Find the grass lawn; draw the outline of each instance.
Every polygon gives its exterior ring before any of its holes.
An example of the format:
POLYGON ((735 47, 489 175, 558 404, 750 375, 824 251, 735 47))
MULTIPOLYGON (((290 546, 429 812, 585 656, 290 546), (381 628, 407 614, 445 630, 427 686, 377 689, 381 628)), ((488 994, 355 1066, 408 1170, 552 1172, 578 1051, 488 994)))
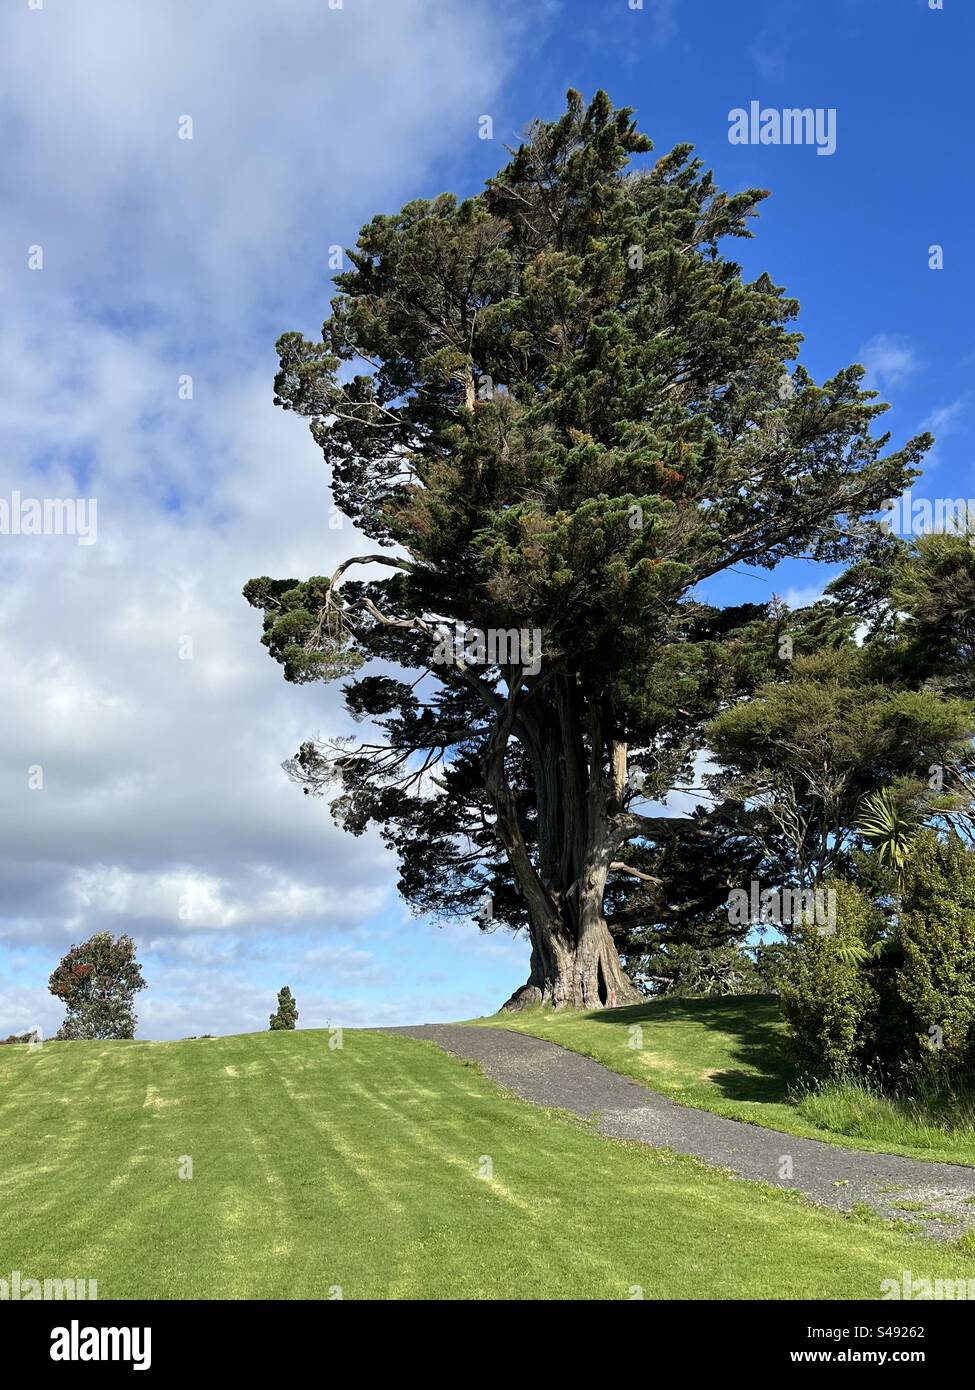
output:
POLYGON ((949 1132, 914 1123, 881 1100, 864 1104, 863 1098, 841 1093, 828 1102, 789 1098, 796 1079, 786 1051, 786 1028, 774 997, 757 995, 690 999, 667 998, 634 1007, 591 1012, 559 1012, 539 1009, 521 1014, 503 1014, 470 1022, 527 1032, 589 1056, 679 1102, 796 1135, 862 1148, 975 1166, 975 1130, 949 1132))
POLYGON ((428 1044, 370 1031, 346 1031, 342 1050, 329 1051, 327 1033, 309 1030, 171 1043, 72 1043, 0 1048, 0 1277, 98 1279, 98 1298, 329 1298, 339 1285, 345 1298, 629 1298, 637 1285, 647 1298, 878 1298, 882 1281, 910 1268, 918 1278, 975 1278, 975 1255, 907 1236, 895 1228, 811 1208, 786 1194, 730 1179, 695 1163, 604 1139, 583 1123, 509 1098, 476 1069, 428 1044), (177 1176, 186 1156, 192 1159, 192 1179, 177 1176), (487 1155, 494 1178, 479 1178, 487 1155))

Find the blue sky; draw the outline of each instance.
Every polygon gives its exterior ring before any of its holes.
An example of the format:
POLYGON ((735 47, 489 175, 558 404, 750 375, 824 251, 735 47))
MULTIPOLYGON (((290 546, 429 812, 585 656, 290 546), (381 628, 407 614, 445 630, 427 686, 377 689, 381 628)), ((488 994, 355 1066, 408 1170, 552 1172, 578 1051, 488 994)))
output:
MULTIPOLYGON (((939 440, 920 495, 975 496, 969 429, 972 409, 969 68, 975 25, 967 0, 791 0, 648 0, 637 10, 623 0, 347 0, 335 11, 322 0, 45 0, 38 11, 23 0, 0 17, 0 116, 7 169, 0 223, 0 337, 7 371, 0 406, 0 496, 97 498, 98 540, 0 535, 3 630, 0 684, 7 734, 0 752, 0 1033, 60 1021, 45 981, 66 946, 101 927, 135 934, 150 988, 139 999, 142 1037, 261 1028, 283 982, 293 986, 305 1025, 410 1022, 491 1011, 527 974, 527 945, 461 925, 444 930, 410 920, 395 893, 395 867, 374 840, 345 838, 279 769, 304 737, 346 728, 336 691, 286 686, 258 643, 258 619, 238 595, 250 575, 325 573, 357 543, 353 531, 328 528, 329 494, 321 458, 300 422, 272 407, 273 341, 286 328, 316 333, 329 301, 328 247, 352 242, 362 222, 417 195, 475 192, 531 117, 558 114, 568 85, 634 106, 659 151, 689 139, 726 188, 771 188, 753 240, 737 250, 749 274, 765 269, 802 302, 803 361, 818 378, 858 359, 894 408, 886 417, 896 442, 931 427, 939 440), (836 109, 837 151, 728 143, 730 110, 760 105, 836 109), (28 247, 43 247, 43 269, 28 269, 28 247), (929 269, 930 246, 943 246, 944 270, 929 269), (492 116, 494 140, 477 138, 482 115, 492 116), (193 140, 177 138, 182 116, 193 117, 193 140), (192 376, 192 399, 181 398, 177 382, 192 376)), ((723 585, 722 596, 813 598, 828 576, 800 564, 723 585)))

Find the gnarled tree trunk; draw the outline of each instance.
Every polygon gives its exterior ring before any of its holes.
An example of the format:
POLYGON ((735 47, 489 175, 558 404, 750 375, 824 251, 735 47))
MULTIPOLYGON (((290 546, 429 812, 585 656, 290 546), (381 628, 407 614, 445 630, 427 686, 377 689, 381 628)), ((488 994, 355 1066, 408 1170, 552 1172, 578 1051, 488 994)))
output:
POLYGON ((609 721, 599 703, 584 702, 572 681, 564 677, 553 682, 551 692, 533 694, 521 701, 513 694, 502 711, 484 762, 486 783, 497 817, 497 828, 517 882, 527 901, 532 946, 530 978, 502 1007, 513 1011, 540 1003, 588 1010, 637 1002, 642 996, 623 970, 603 912, 606 884, 617 842, 612 816, 622 811, 626 772, 626 748, 607 733, 609 721), (505 772, 505 752, 512 734, 524 744, 532 765, 536 797, 537 866, 531 857, 505 772))
POLYGON ((504 1010, 515 1011, 538 1004, 549 1004, 558 1009, 566 1007, 584 1009, 610 1008, 638 1002, 642 996, 622 969, 617 952, 604 919, 588 929, 581 939, 569 940, 561 929, 538 930, 533 923, 531 965, 528 981, 516 991, 503 1006, 504 1010))

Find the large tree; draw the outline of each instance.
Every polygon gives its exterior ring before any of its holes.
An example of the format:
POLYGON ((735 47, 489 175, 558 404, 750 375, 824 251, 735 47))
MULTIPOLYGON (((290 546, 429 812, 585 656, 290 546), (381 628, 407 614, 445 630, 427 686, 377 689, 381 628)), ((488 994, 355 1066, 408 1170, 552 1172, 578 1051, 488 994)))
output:
POLYGON ((344 687, 350 713, 375 721, 375 740, 304 744, 291 769, 310 792, 334 788, 334 814, 356 834, 374 822, 402 857, 402 889, 417 909, 473 910, 486 892, 484 917, 528 929, 532 944, 530 980, 510 1001, 593 1006, 633 999, 605 914, 619 878, 644 872, 629 860, 675 828, 647 808, 685 775, 707 719, 759 677, 748 636, 755 612, 704 607, 696 586, 738 565, 774 566, 789 556, 836 562, 857 556, 861 519, 905 488, 931 439, 921 435, 893 453, 871 427, 882 410, 854 365, 818 385, 796 361, 795 302, 765 274, 748 282, 724 248, 744 236, 764 191, 722 192, 686 144, 650 163, 651 141, 600 91, 588 106, 572 91, 561 119, 535 123, 508 163, 476 197, 419 199, 363 228, 318 342, 289 332, 280 339, 276 402, 306 417, 329 465, 335 502, 377 549, 349 557, 330 578, 250 580, 244 595, 264 613, 264 642, 290 681, 340 678, 379 661, 344 687))

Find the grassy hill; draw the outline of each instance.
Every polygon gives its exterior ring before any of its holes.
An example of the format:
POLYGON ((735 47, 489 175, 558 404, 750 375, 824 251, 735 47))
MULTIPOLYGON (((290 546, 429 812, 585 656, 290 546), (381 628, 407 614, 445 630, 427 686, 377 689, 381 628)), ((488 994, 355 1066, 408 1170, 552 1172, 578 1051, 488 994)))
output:
POLYGON ((824 1096, 804 1095, 788 1056, 785 1025, 775 997, 756 995, 690 999, 666 998, 630 1008, 583 1013, 536 1010, 520 1014, 502 1014, 472 1022, 530 1033, 587 1055, 681 1103, 800 1136, 925 1159, 975 1165, 975 1131, 970 1127, 945 1129, 919 1119, 893 1105, 851 1088, 839 1088, 824 1096))
POLYGON ((167 1043, 74 1043, 0 1048, 0 1278, 18 1269, 23 1278, 97 1278, 99 1298, 227 1298, 351 1298, 629 1298, 638 1286, 646 1297, 723 1298, 878 1297, 880 1282, 910 1267, 917 1277, 975 1278, 973 1255, 919 1240, 879 1223, 816 1210, 784 1194, 642 1148, 606 1140, 580 1122, 509 1098, 472 1067, 428 1044, 376 1032, 345 1032, 342 1050, 329 1050, 327 1033, 308 1030, 167 1043), (189 1157, 192 1179, 178 1176, 189 1157))

